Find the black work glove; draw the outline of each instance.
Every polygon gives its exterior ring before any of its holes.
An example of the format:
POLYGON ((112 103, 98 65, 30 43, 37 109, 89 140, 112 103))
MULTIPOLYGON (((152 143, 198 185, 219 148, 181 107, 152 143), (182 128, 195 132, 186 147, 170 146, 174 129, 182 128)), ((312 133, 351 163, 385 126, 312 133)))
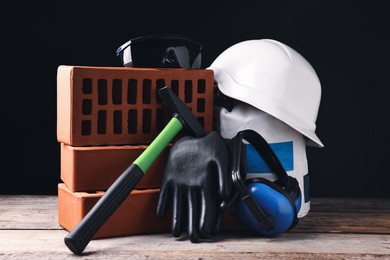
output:
POLYGON ((223 218, 223 214, 226 209, 225 205, 229 202, 232 190, 232 183, 230 169, 229 153, 227 145, 224 140, 218 132, 214 131, 204 137, 198 138, 185 136, 177 140, 171 147, 169 152, 168 159, 165 169, 157 207, 157 217, 164 217, 171 201, 173 202, 172 227, 172 236, 179 237, 186 228, 191 242, 198 242, 200 238, 206 238, 211 236, 215 236, 218 232, 223 218))

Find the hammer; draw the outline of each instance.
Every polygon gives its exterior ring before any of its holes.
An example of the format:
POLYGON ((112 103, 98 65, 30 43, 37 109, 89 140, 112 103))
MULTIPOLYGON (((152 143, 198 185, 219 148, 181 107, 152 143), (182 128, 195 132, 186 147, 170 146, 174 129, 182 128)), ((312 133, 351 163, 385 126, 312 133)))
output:
POLYGON ((123 202, 128 196, 147 171, 151 165, 164 149, 183 128, 196 137, 206 136, 206 132, 187 106, 181 101, 171 89, 165 86, 157 91, 167 109, 172 115, 170 120, 163 129, 147 148, 138 157, 116 180, 88 213, 81 221, 64 239, 66 245, 75 255, 81 255, 88 244, 92 239, 98 230, 123 202))

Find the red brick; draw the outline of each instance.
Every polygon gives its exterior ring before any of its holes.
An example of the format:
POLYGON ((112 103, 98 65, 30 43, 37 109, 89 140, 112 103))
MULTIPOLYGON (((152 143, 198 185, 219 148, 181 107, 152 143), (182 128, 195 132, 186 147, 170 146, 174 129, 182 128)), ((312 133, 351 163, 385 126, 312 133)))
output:
MULTIPOLYGON (((94 236, 93 239, 114 237, 169 232, 171 224, 171 218, 168 214, 164 219, 157 218, 156 213, 159 191, 159 189, 149 189, 147 190, 134 190, 108 219, 94 236)), ((67 188, 65 184, 61 183, 58 186, 58 221, 61 226, 68 231, 73 230, 104 194, 101 190, 93 193, 81 192, 72 192, 67 188)))
POLYGON ((157 89, 166 85, 174 90, 202 123, 207 133, 213 129, 213 105, 214 75, 212 70, 199 69, 195 70, 179 69, 153 69, 114 67, 70 66, 62 65, 57 68, 57 138, 58 142, 73 146, 139 144, 150 144, 165 125, 171 117, 164 108, 162 102, 158 102, 158 96, 157 89))
MULTIPOLYGON (((61 143, 61 160, 60 175, 62 180, 71 191, 87 191, 106 190, 147 147, 143 145, 139 146, 132 146, 128 145, 118 146, 103 146, 77 147, 71 146, 61 143)), ((160 188, 161 182, 169 148, 169 145, 156 159, 137 185, 136 189, 149 189, 160 188)))

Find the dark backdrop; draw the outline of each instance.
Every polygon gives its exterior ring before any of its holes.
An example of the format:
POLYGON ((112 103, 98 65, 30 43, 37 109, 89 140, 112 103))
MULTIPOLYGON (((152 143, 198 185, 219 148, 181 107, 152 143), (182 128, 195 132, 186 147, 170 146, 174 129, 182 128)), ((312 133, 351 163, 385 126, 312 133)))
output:
POLYGON ((373 197, 390 197, 388 160, 389 150, 388 103, 389 71, 389 5, 384 1, 295 0, 243 1, 143 1, 117 2, 111 1, 101 3, 78 1, 49 1, 44 4, 37 1, 7 3, 1 9, 2 44, 1 95, 2 166, 0 188, 0 194, 56 194, 59 177, 59 145, 56 139, 56 68, 61 65, 122 66, 114 52, 121 44, 134 37, 152 33, 164 32, 185 34, 199 40, 203 45, 203 67, 207 67, 225 49, 238 42, 250 39, 270 38, 283 42, 298 51, 312 64, 322 83, 322 98, 317 123, 317 133, 324 144, 324 148, 308 148, 308 156, 312 196, 373 197))

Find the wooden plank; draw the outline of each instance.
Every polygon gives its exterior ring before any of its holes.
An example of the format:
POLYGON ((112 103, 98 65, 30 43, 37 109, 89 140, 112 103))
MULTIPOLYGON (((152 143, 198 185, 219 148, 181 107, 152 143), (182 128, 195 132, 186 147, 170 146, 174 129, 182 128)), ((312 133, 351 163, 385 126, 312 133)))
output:
POLYGON ((390 214, 390 198, 313 198, 311 202, 311 209, 309 213, 314 212, 325 212, 364 213, 370 213, 368 214, 377 213, 390 214))
MULTIPOLYGON (((383 234, 390 234, 390 199, 323 198, 314 198, 312 201, 311 209, 308 215, 300 220, 300 223, 290 232, 302 232, 307 233, 314 232, 319 233, 323 232, 328 233, 348 233, 383 234)), ((63 229, 58 225, 57 212, 57 196, 6 195, 0 195, 0 229, 63 229)), ((232 231, 236 230, 243 233, 245 226, 241 225, 238 219, 233 216, 230 223, 224 229, 232 231)))
POLYGON ((0 230, 3 229, 61 229, 58 223, 57 208, 57 196, 35 195, 0 195, 0 230))
MULTIPOLYGON (((379 199, 331 198, 314 198, 312 201, 311 209, 308 215, 298 221, 300 223, 289 232, 308 233, 343 233, 366 234, 390 234, 390 199, 379 199)), ((237 231, 250 233, 251 231, 241 224, 238 218, 233 213, 230 217, 230 223, 224 228, 233 231, 237 231)))
MULTIPOLYGON (((371 259, 390 259, 390 235, 344 234, 313 234, 286 233, 275 238, 264 238, 256 236, 240 235, 228 233, 223 233, 218 240, 207 243, 192 243, 187 240, 177 239, 168 234, 147 235, 94 240, 89 243, 84 252, 87 259, 143 259, 147 258, 154 259, 207 259, 211 258, 224 259, 236 259, 240 258, 251 259, 371 259)), ((67 232, 61 230, 0 230, 0 258, 9 259, 37 258, 64 259, 76 258, 62 241, 67 232)))
POLYGON ((308 233, 313 232, 340 233, 371 234, 390 234, 390 214, 349 213, 317 212, 313 212, 305 218, 301 219, 299 224, 291 231, 294 232, 304 232, 308 233))
POLYGON ((308 215, 300 220, 300 222, 292 232, 313 232, 344 233, 384 234, 390 234, 390 198, 314 198, 311 203, 311 209, 308 215))
MULTIPOLYGON (((240 224, 237 218, 233 215, 229 224, 224 226, 220 233, 216 238, 205 243, 192 244, 187 238, 176 239, 170 234, 161 234, 92 240, 84 251, 88 259, 105 259, 109 257, 117 259, 143 259, 147 258, 158 259, 166 258, 175 259, 189 259, 206 258, 235 259, 239 258, 252 259, 273 259, 277 258, 302 259, 390 259, 390 199, 360 199, 314 198, 312 202, 311 210, 294 229, 275 238, 265 238, 253 233, 240 224)), ((33 196, 27 195, 9 196, 0 195, 0 259, 42 258, 61 259, 76 258, 65 245, 63 240, 67 233, 57 223, 57 196, 33 196)))

